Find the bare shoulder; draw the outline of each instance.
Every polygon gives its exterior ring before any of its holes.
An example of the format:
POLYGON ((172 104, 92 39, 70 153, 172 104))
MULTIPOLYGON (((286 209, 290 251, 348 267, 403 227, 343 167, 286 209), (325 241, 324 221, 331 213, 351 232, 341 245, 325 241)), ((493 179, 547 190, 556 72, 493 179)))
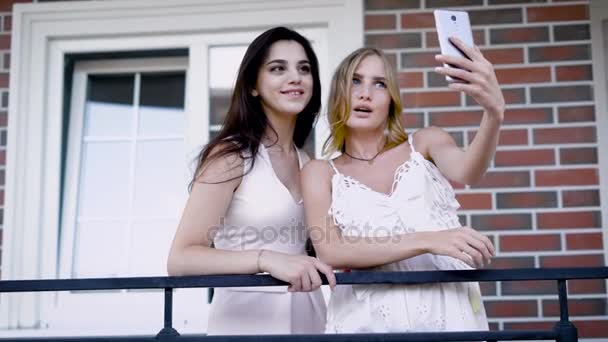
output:
MULTIPOLYGON (((227 142, 216 146, 210 151, 209 155, 199 170, 196 177, 196 182, 209 183, 220 183, 229 182, 235 179, 239 179, 245 174, 244 166, 245 160, 239 152, 231 152, 223 154, 222 152, 232 144, 227 142)), ((237 186, 240 182, 240 179, 237 184, 237 186)))
POLYGON ((421 129, 417 131, 413 134, 414 144, 416 150, 423 154, 425 157, 429 157, 429 150, 433 147, 438 145, 449 144, 454 144, 454 141, 450 134, 442 128, 434 126, 430 126, 421 129))
POLYGON ((310 160, 304 167, 301 172, 302 182, 305 183, 310 182, 314 184, 324 180, 329 181, 329 180, 333 173, 329 164, 326 160, 310 160))

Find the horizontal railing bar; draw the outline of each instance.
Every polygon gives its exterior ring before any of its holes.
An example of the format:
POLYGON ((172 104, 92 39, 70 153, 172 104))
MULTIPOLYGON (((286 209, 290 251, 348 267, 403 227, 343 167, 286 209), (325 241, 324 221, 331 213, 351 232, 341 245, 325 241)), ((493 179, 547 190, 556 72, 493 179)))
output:
MULTIPOLYGON (((203 276, 167 277, 140 277, 106 278, 60 279, 25 280, 8 280, 0 281, 0 292, 28 292, 51 291, 86 290, 137 289, 190 288, 256 286, 279 286, 288 284, 267 275, 207 275, 203 276)), ((488 270, 415 271, 401 272, 390 272, 360 271, 344 273, 336 273, 338 284, 411 284, 453 282, 486 281, 520 281, 543 280, 594 279, 608 278, 608 267, 585 267, 583 268, 531 268, 488 270)), ((327 285, 327 281, 322 275, 323 282, 327 285)))
MULTIPOLYGON (((312 335, 306 334, 284 335, 247 335, 229 336, 181 335, 175 341, 193 342, 197 341, 224 342, 240 341, 247 342, 270 342, 277 341, 304 342, 317 341, 321 342, 370 341, 384 342, 408 341, 421 342, 444 341, 464 341, 509 340, 540 340, 555 339, 559 336, 554 330, 522 330, 518 331, 472 331, 450 332, 415 332, 371 334, 367 333, 355 334, 328 334, 312 335)), ((99 342, 103 341, 114 342, 135 342, 152 341, 161 342, 154 336, 115 336, 101 337, 53 337, 31 338, 12 338, 11 341, 26 342, 99 342)), ((1 342, 7 339, 0 339, 1 342)))

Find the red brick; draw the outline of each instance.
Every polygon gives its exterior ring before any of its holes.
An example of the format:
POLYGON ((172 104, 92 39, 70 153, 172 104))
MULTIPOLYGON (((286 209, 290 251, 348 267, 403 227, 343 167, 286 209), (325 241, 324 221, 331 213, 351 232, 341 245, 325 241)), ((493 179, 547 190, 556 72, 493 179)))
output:
POLYGON ((566 234, 566 246, 568 250, 574 250, 597 249, 603 249, 603 240, 602 233, 574 233, 572 234, 566 234))
MULTIPOLYGON (((492 9, 474 10, 468 10, 471 23, 473 26, 482 25, 492 25, 514 23, 523 23, 523 14, 521 8, 500 8, 502 9, 490 8, 492 9)), ((453 4, 453 1, 437 0, 442 2, 446 6, 459 6, 453 4)))
POLYGON ((506 48, 502 49, 483 49, 482 53, 486 59, 494 65, 505 64, 519 64, 524 62, 524 53, 522 48, 506 48))
POLYGON ((576 65, 572 66, 556 66, 556 77, 557 81, 570 81, 589 80, 593 80, 592 74, 592 70, 591 65, 576 65))
POLYGON ((425 8, 434 8, 451 7, 478 6, 483 4, 483 0, 452 0, 448 1, 442 0, 425 0, 425 8))
POLYGON ((528 135, 527 130, 523 129, 517 130, 518 129, 510 130, 502 129, 499 134, 499 145, 524 145, 528 143, 528 135))
MULTIPOLYGON (((503 146, 508 145, 526 145, 528 142, 528 135, 526 129, 501 129, 499 133, 499 140, 498 144, 503 146)), ((472 142, 477 132, 478 131, 468 131, 468 139, 469 143, 472 142)))
POLYGON ((0 73, 0 88, 8 88, 9 86, 9 74, 7 73, 0 73))
POLYGON ((577 143, 596 142, 596 128, 592 126, 586 127, 577 127, 555 128, 549 128, 535 129, 533 132, 533 140, 535 144, 545 144, 568 143, 577 143))
POLYGON ((401 28, 405 29, 428 28, 435 28, 435 23, 433 13, 414 13, 410 14, 401 14, 401 28))
POLYGON ((528 22, 566 21, 586 20, 589 19, 588 6, 586 5, 573 5, 569 6, 565 5, 563 6, 554 6, 532 7, 527 7, 527 18, 528 22))
POLYGON ((421 52, 417 53, 411 52, 401 54, 401 67, 404 68, 434 67, 439 65, 435 59, 435 55, 440 52, 421 52))
POLYGON ((482 296, 493 296, 497 295, 497 289, 496 282, 481 282, 479 283, 482 296))
POLYGON ((490 40, 491 44, 510 44, 519 43, 542 42, 549 42, 549 30, 547 26, 541 27, 536 27, 524 26, 526 27, 491 29, 490 32, 490 40))
POLYGON ((554 328, 555 323, 554 321, 546 322, 542 322, 536 321, 538 322, 504 322, 504 330, 550 330, 554 328))
MULTIPOLYGON (((573 299, 571 297, 568 301, 568 310, 570 315, 576 316, 595 315, 600 316, 606 313, 607 304, 605 298, 595 298, 573 299)), ((559 304, 558 300, 549 299, 542 301, 542 311, 544 316, 560 316, 559 304)))
POLYGON ((399 9, 415 9, 420 8, 420 0, 365 0, 364 5, 365 10, 378 10, 399 9))
POLYGON ((540 295, 557 294, 557 285, 555 281, 549 280, 543 280, 541 281, 506 281, 502 282, 501 287, 501 295, 540 295))
POLYGON ((408 128, 420 128, 424 127, 424 114, 422 113, 405 113, 401 114, 401 122, 403 127, 407 129, 408 128))
POLYGON ((496 300, 498 301, 490 300, 486 300, 484 303, 488 317, 534 317, 538 315, 536 300, 496 300))
POLYGON ((557 196, 555 192, 547 191, 543 192, 536 191, 532 192, 518 192, 496 193, 496 204, 498 209, 509 208, 532 208, 555 207, 557 206, 557 196))
POLYGON ((478 110, 472 111, 451 111, 437 112, 429 113, 429 121, 430 125, 441 126, 441 127, 452 126, 477 126, 481 121, 482 115, 482 111, 478 110))
POLYGON ((10 43, 11 37, 9 34, 0 34, 0 50, 9 50, 11 45, 10 43))
POLYGON ((574 212, 561 212, 539 213, 537 215, 537 224, 539 229, 549 229, 572 228, 597 228, 601 227, 601 216, 599 211, 578 211, 574 212))
MULTIPOLYGON (((489 268, 494 269, 504 269, 525 268, 530 268, 534 267, 534 257, 494 257, 491 264, 490 264, 489 268)), ((504 285, 508 282, 503 282, 504 285)))
POLYGON ((528 67, 526 68, 513 68, 497 69, 495 70, 497 78, 500 84, 521 84, 525 83, 546 82, 551 81, 550 67, 528 67))
POLYGON ((504 124, 520 124, 543 123, 553 123, 552 109, 546 107, 544 108, 524 108, 506 109, 504 117, 504 124))
POLYGON ((530 230, 532 227, 532 219, 530 214, 485 214, 483 215, 472 215, 471 218, 472 227, 478 230, 530 230))
POLYGON ((367 45, 376 47, 384 49, 393 49, 414 48, 418 48, 422 47, 421 42, 421 33, 393 33, 389 34, 365 34, 365 44, 367 45))
POLYGON ((540 235, 536 234, 534 235, 505 235, 500 237, 500 252, 506 252, 529 251, 531 252, 540 251, 553 251, 561 249, 560 235, 556 234, 540 235))
POLYGON ((423 77, 423 72, 399 72, 398 75, 398 82, 400 88, 419 88, 424 86, 423 80, 424 76, 423 77))
POLYGON ((30 3, 33 1, 29 0, 2 0, 4 1, 0 1, 0 12, 12 12, 13 4, 20 3, 30 3))
POLYGON ((549 170, 536 170, 535 174, 536 186, 555 186, 578 185, 598 185, 598 171, 595 167, 590 169, 571 169, 549 170))
POLYGON ((591 254, 589 255, 571 255, 563 256, 565 255, 555 256, 540 256, 540 267, 604 267, 604 258, 602 254, 591 254))
POLYGON ((460 204, 462 209, 466 210, 487 209, 492 209, 492 195, 488 193, 457 193, 457 199, 460 204))
POLYGON ((552 86, 532 87, 530 90, 530 98, 532 103, 562 102, 573 101, 587 101, 593 99, 593 93, 590 85, 571 85, 567 86, 552 86))
POLYGON ((575 324, 578 330, 579 338, 604 338, 608 337, 608 320, 591 320, 587 321, 577 320, 575 324))
POLYGON ((510 171, 506 172, 486 172, 482 180, 477 183, 472 185, 473 188, 492 188, 515 187, 528 187, 530 184, 530 173, 527 171, 510 171))
MULTIPOLYGON (((439 47, 439 43, 437 33, 436 31, 426 32, 426 47, 439 47)), ((473 35, 473 41, 475 45, 480 46, 485 45, 485 31, 483 30, 474 30, 472 31, 473 35)))
POLYGON ((587 60, 591 59, 591 49, 589 44, 580 44, 578 45, 567 45, 559 46, 551 45, 547 46, 531 47, 528 48, 529 54, 529 62, 561 61, 574 60, 587 60))
POLYGON ((562 192, 562 202, 564 207, 590 206, 599 206, 600 202, 599 197, 599 190, 566 190, 562 192))
POLYGON ((508 104, 518 104, 525 103, 525 89, 521 88, 516 88, 512 89, 503 89, 502 91, 504 99, 507 105, 508 104))
POLYGON ((586 148, 564 148, 560 149, 560 164, 596 164, 598 160, 597 157, 597 149, 589 147, 590 148, 584 147, 586 148))
POLYGON ((391 14, 381 14, 377 15, 373 14, 366 14, 365 17, 365 30, 388 30, 396 28, 396 16, 391 14))
POLYGON ((4 31, 6 32, 10 32, 12 29, 12 16, 9 15, 4 17, 4 31))
POLYGON ((566 122, 594 121, 595 121, 595 111, 594 106, 573 106, 571 107, 562 107, 558 108, 559 123, 566 122))
POLYGON ((494 163, 496 167, 513 166, 550 165, 554 165, 555 161, 554 150, 550 149, 541 149, 537 150, 520 150, 498 151, 495 153, 494 163))
POLYGON ((403 102, 405 107, 410 108, 430 107, 441 106, 456 106, 460 105, 460 94, 456 92, 446 91, 437 91, 435 92, 409 92, 403 94, 403 102))
POLYGON ((606 284, 605 279, 574 279, 567 282, 569 294, 604 294, 606 291, 606 284))

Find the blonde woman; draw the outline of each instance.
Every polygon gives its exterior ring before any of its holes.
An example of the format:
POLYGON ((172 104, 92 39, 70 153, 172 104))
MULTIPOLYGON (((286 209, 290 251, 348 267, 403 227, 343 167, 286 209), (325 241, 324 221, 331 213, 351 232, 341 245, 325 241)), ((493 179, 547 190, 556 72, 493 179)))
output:
MULTIPOLYGON (((463 69, 439 67, 437 73, 458 77, 469 83, 450 83, 449 88, 471 95, 485 110, 477 135, 466 151, 459 149, 451 137, 443 129, 432 127, 421 129, 408 137, 399 120, 402 108, 394 73, 382 52, 372 48, 362 48, 349 55, 338 67, 333 77, 329 102, 330 139, 326 145, 326 152, 342 154, 330 161, 312 161, 303 169, 302 182, 307 224, 318 256, 327 264, 338 269, 391 271, 468 269, 487 265, 494 254, 494 247, 488 238, 468 227, 461 227, 456 212, 459 206, 452 188, 446 178, 469 184, 478 180, 484 173, 494 153, 504 109, 504 101, 491 65, 476 48, 454 41, 471 59, 438 56, 438 61, 458 66, 463 69)), ((341 285, 333 292, 329 307, 326 332, 341 333, 369 332, 461 330, 476 330, 489 328, 477 283, 445 283, 412 286, 396 285, 341 285)))

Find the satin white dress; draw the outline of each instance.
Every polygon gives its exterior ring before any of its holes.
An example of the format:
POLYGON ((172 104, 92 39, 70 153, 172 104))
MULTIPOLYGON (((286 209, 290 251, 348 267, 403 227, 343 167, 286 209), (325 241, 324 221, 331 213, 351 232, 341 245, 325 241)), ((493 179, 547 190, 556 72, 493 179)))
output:
MULTIPOLYGON (((351 177, 343 174, 329 161, 335 173, 332 178, 332 202, 329 212, 343 235, 351 238, 368 236, 385 237, 412 232, 455 229, 461 226, 456 212, 459 206, 452 187, 435 166, 414 149, 412 135, 409 140, 412 151, 410 159, 397 168, 390 195, 375 191, 351 177)), ((326 332, 331 333, 478 330, 488 330, 488 323, 477 283, 443 283, 419 285, 340 285, 332 294, 329 305, 326 332)), ((467 264, 453 257, 424 254, 412 258, 369 269, 375 271, 456 270, 470 268, 467 264)))
MULTIPOLYGON (((221 228, 214 238, 215 248, 229 250, 265 249, 294 254, 306 255, 305 246, 307 235, 304 223, 304 212, 301 200, 296 201, 274 172, 267 149, 261 143, 253 168, 242 178, 241 183, 234 194, 221 228)), ((326 307, 321 290, 310 292, 287 292, 287 286, 216 288, 210 310, 207 334, 212 335, 272 334, 323 333, 326 321, 326 307)), ((308 160, 307 154, 297 149, 300 170, 308 160)), ((246 159, 245 170, 250 170, 251 159, 246 159)))

